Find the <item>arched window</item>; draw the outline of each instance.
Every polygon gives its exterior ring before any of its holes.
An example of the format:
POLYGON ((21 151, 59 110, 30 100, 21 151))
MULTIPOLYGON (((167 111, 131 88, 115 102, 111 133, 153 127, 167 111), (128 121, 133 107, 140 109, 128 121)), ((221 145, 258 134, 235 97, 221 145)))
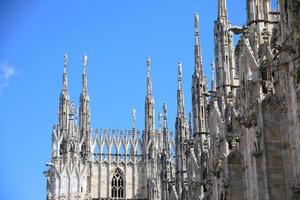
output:
POLYGON ((123 199, 125 195, 124 196, 125 191, 124 188, 124 184, 123 177, 122 177, 120 169, 117 169, 114 173, 112 179, 111 185, 112 187, 111 191, 111 195, 113 199, 123 199))

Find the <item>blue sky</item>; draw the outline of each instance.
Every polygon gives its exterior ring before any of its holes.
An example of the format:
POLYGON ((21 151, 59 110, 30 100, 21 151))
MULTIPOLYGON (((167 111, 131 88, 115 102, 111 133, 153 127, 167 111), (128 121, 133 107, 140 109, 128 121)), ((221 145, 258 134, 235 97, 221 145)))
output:
MULTIPOLYGON (((181 60, 183 64, 183 81, 185 96, 186 111, 191 111, 191 77, 194 67, 194 43, 193 14, 196 10, 200 15, 200 31, 205 71, 210 80, 210 64, 213 59, 213 26, 217 11, 217 0, 191 0, 187 1, 173 0, 133 0, 123 1, 111 0, 107 1, 101 0, 74 1, 66 0, 40 1, 36 0, 0 0, 0 9, 0 132, 1 136, 0 145, 1 160, 0 181, 1 188, 0 199, 11 200, 19 199, 28 200, 35 200, 45 199, 46 184, 42 173, 45 168, 44 163, 50 159, 51 129, 53 124, 57 122, 58 98, 61 90, 64 52, 68 52, 69 60, 69 92, 73 101, 78 105, 81 84, 82 58, 83 53, 88 54, 88 86, 91 102, 92 128, 131 128, 131 110, 134 106, 137 111, 137 127, 143 129, 144 103, 146 83, 146 60, 149 55, 152 59, 152 66, 151 71, 156 107, 156 114, 161 109, 163 100, 167 102, 170 129, 174 130, 174 125, 176 109, 177 69, 177 60, 181 60)), ((245 1, 228 0, 229 18, 234 25, 242 25, 245 21, 245 1)))

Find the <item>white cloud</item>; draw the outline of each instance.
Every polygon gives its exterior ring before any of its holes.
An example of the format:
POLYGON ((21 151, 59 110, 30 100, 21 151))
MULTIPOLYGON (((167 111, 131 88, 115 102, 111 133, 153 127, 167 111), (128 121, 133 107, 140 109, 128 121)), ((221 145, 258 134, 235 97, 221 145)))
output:
POLYGON ((13 66, 6 63, 2 63, 1 65, 0 63, 0 96, 3 92, 4 88, 8 87, 9 86, 11 77, 15 74, 15 70, 13 66))

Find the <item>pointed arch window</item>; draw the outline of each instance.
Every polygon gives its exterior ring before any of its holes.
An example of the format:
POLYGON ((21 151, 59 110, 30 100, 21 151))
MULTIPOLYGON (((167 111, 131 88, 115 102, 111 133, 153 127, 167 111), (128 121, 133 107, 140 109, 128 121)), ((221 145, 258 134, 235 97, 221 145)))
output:
POLYGON ((124 183, 123 177, 121 173, 120 169, 117 169, 114 173, 112 178, 111 187, 111 194, 112 198, 116 200, 119 199, 124 199, 125 194, 124 183))

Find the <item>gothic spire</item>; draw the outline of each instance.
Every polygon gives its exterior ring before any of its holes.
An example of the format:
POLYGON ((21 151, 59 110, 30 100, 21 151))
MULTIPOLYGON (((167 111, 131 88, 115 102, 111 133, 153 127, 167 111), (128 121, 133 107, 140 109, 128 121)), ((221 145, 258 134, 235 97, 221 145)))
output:
POLYGON ((227 18, 227 7, 226 0, 218 0, 218 18, 227 18))
POLYGON ((180 61, 178 61, 178 82, 177 99, 177 115, 181 117, 185 117, 184 114, 185 116, 184 109, 184 98, 182 88, 182 65, 180 61))
POLYGON ((175 136, 176 145, 176 189, 181 198, 178 199, 186 199, 186 195, 185 193, 186 189, 186 185, 187 169, 186 161, 184 158, 186 154, 186 149, 185 151, 184 143, 187 138, 187 129, 188 129, 185 117, 184 104, 184 98, 182 88, 182 65, 180 61, 178 63, 178 80, 177 101, 177 114, 175 126, 176 130, 176 138, 175 136))
POLYGON ((151 60, 152 59, 148 58, 146 63, 147 65, 147 91, 145 101, 145 130, 149 135, 155 128, 155 114, 154 107, 155 101, 154 103, 154 98, 152 95, 152 84, 150 74, 150 70, 151 60))
POLYGON ((59 127, 64 130, 67 130, 68 126, 69 111, 70 101, 68 93, 67 82, 68 82, 67 75, 67 67, 68 57, 66 53, 64 55, 64 68, 63 73, 62 90, 60 95, 59 104, 59 109, 58 113, 59 121, 59 127))
POLYGON ((81 132, 81 136, 83 136, 90 132, 90 113, 89 96, 87 90, 87 72, 86 70, 87 66, 87 62, 88 58, 86 54, 84 54, 83 57, 83 63, 82 82, 82 91, 80 97, 79 119, 80 121, 79 125, 81 132))
POLYGON ((195 75, 201 79, 203 79, 203 75, 202 58, 202 52, 200 44, 199 24, 199 16, 196 12, 194 15, 194 23, 195 41, 195 46, 194 50, 195 58, 195 75))

